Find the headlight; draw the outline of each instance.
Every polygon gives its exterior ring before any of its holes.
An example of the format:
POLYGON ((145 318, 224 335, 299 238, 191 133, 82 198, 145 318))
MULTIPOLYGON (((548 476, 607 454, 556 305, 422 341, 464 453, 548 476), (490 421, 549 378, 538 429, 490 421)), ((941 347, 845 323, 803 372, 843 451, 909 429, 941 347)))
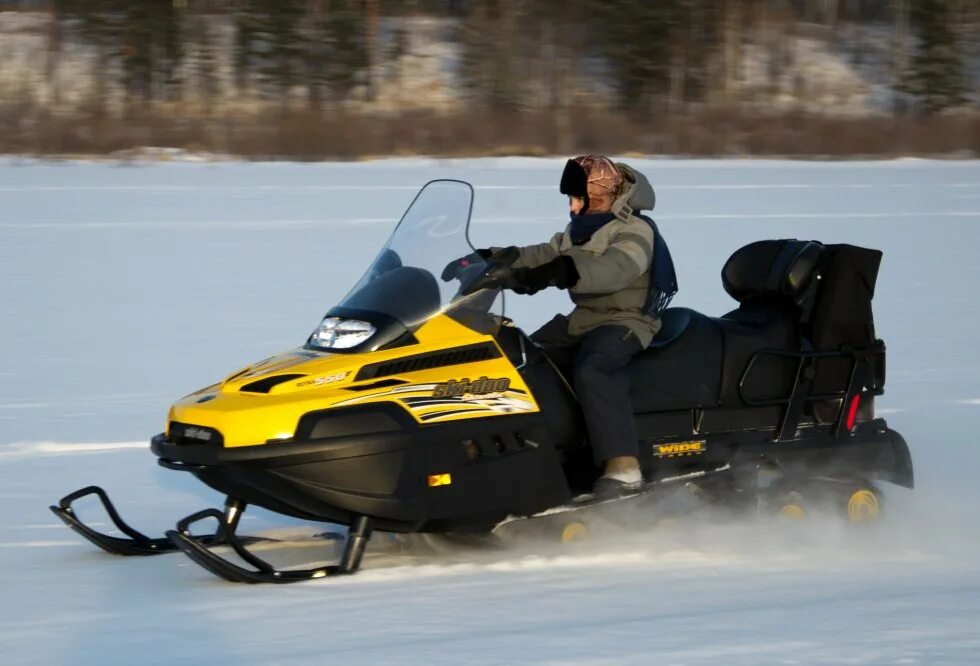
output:
POLYGON ((311 338, 311 342, 316 346, 333 349, 346 349, 354 347, 366 341, 373 336, 376 331, 376 327, 367 322, 356 320, 342 319, 335 317, 327 317, 322 322, 311 338))

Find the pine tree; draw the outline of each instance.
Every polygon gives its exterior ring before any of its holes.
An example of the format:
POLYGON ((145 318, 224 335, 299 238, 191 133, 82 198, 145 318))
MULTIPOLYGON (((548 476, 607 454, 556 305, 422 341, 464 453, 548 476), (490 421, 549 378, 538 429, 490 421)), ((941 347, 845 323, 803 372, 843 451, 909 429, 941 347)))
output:
POLYGON ((955 34, 951 27, 950 0, 913 0, 911 10, 911 20, 918 32, 919 44, 901 86, 901 90, 917 97, 926 113, 933 114, 964 103, 969 89, 966 80, 963 59, 955 34))

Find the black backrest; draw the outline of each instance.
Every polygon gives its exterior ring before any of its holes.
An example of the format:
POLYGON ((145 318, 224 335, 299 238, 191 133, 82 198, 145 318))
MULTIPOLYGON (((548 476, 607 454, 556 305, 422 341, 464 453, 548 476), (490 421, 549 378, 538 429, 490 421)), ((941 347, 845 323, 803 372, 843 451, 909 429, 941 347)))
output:
POLYGON ((721 400, 723 404, 740 405, 743 395, 761 401, 788 395, 792 391, 798 362, 795 358, 767 354, 756 359, 751 372, 743 377, 750 361, 762 349, 771 348, 793 351, 800 351, 805 330, 803 324, 811 308, 818 281, 820 260, 823 248, 819 242, 790 239, 758 241, 740 248, 727 261, 721 274, 726 291, 739 302, 739 307, 719 320, 725 335, 725 360, 722 377, 721 400))
POLYGON ((742 247, 730 256, 722 271, 722 281, 727 292, 740 303, 762 299, 788 301, 802 307, 813 294, 811 286, 818 273, 818 268, 824 246, 818 242, 785 239, 758 241, 742 247))
MULTIPOLYGON (((723 375, 722 402, 730 401, 740 392, 738 383, 752 384, 741 375, 751 356, 762 347, 807 349, 810 345, 818 352, 841 351, 843 347, 875 349, 875 333, 871 305, 882 252, 845 244, 825 245, 818 242, 785 239, 755 242, 740 248, 726 262, 721 275, 726 291, 739 302, 739 308, 719 320, 725 331, 725 371, 723 375)), ((852 357, 846 354, 820 358, 815 361, 811 395, 836 394, 847 389, 854 365, 852 357)), ((790 359, 791 363, 770 372, 761 366, 752 368, 764 387, 779 386, 779 377, 791 375, 797 361, 790 359)), ((873 358, 866 386, 876 389, 884 384, 884 359, 873 358)))

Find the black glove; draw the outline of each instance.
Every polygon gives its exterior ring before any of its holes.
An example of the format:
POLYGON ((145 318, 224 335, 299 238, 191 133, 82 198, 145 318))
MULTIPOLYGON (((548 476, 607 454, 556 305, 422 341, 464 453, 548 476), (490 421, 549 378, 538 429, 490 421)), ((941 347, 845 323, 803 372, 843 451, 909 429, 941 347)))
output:
POLYGON ((566 289, 576 284, 580 276, 571 257, 563 255, 545 264, 532 268, 519 268, 513 269, 506 287, 519 294, 533 294, 545 288, 553 286, 562 289, 566 289))
POLYGON ((481 248, 470 254, 461 258, 455 259, 447 264, 441 274, 441 279, 446 282, 457 279, 462 271, 466 268, 475 263, 483 263, 491 257, 493 253, 490 249, 481 248))

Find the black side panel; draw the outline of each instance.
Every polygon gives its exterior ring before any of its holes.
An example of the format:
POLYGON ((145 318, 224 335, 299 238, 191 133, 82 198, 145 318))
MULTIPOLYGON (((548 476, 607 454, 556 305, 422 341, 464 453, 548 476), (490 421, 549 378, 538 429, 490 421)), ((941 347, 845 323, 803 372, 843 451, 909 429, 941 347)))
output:
POLYGON ((512 432, 492 427, 482 428, 478 425, 456 434, 457 442, 475 441, 476 456, 470 444, 460 444, 429 447, 426 455, 413 458, 414 470, 409 465, 405 479, 407 489, 414 488, 426 518, 422 529, 428 531, 483 531, 510 515, 528 515, 569 502, 572 495, 561 466, 559 455, 546 441, 547 433, 543 428, 512 432), (452 471, 452 485, 426 487, 427 475, 452 471), (468 440, 465 435, 475 435, 475 440, 468 440))
POLYGON ((522 377, 530 389, 541 410, 541 419, 554 447, 558 451, 569 486, 575 494, 589 490, 597 475, 593 461, 592 449, 588 443, 582 414, 573 391, 566 380, 538 346, 516 329, 501 329, 498 339, 501 346, 520 369, 522 377), (501 334, 507 335, 512 339, 502 338, 501 334), (515 336, 524 336, 522 340, 515 336))
POLYGON ((692 410, 682 410, 656 413, 635 414, 638 437, 639 441, 658 440, 672 437, 689 436, 693 434, 694 415, 692 410))
POLYGON ((639 413, 686 409, 702 406, 715 406, 718 401, 721 378, 723 343, 721 329, 715 320, 692 310, 673 308, 666 311, 664 336, 670 340, 661 346, 655 338, 653 346, 638 354, 628 367, 631 384, 631 395, 634 412, 639 413), (683 315, 685 324, 682 332, 674 333, 669 325, 683 315))
MULTIPOLYGON (((891 474, 883 472, 881 477, 885 480, 910 489, 914 488, 914 474, 911 456, 907 444, 902 435, 892 429, 885 429, 891 440, 891 474)), ((862 427, 868 427, 862 423, 862 427)))
POLYGON ((517 368, 523 366, 528 360, 528 355, 534 345, 526 335, 520 329, 513 326, 500 326, 495 335, 495 339, 500 348, 511 363, 517 368))
POLYGON ((914 485, 911 461, 904 439, 896 432, 888 428, 883 420, 879 419, 860 425, 846 437, 836 438, 830 436, 795 440, 775 445, 770 442, 761 441, 741 445, 733 459, 733 466, 764 458, 775 463, 788 475, 806 478, 862 479, 886 481, 910 488, 914 485))
POLYGON ((307 413, 301 418, 294 437, 298 441, 305 441, 397 431, 401 428, 412 425, 402 409, 393 405, 387 409, 373 406, 369 409, 349 410, 326 410, 307 413))
POLYGON ((701 416, 700 431, 706 433, 727 432, 749 430, 760 430, 775 429, 779 424, 783 411, 782 406, 772 406, 770 407, 746 407, 733 409, 723 408, 704 410, 701 416))
POLYGON ((568 484, 574 495, 590 490, 597 475, 592 458, 592 450, 587 440, 582 414, 569 381, 538 346, 519 329, 512 327, 503 327, 496 333, 496 340, 509 359, 519 371, 530 389, 541 411, 541 419, 552 443, 558 453, 568 484))
POLYGON ((496 337, 498 343, 514 366, 518 369, 540 408, 542 417, 556 449, 564 450, 581 446, 584 439, 584 426, 575 395, 568 382, 548 359, 543 351, 519 329, 512 327, 501 327, 496 337))

